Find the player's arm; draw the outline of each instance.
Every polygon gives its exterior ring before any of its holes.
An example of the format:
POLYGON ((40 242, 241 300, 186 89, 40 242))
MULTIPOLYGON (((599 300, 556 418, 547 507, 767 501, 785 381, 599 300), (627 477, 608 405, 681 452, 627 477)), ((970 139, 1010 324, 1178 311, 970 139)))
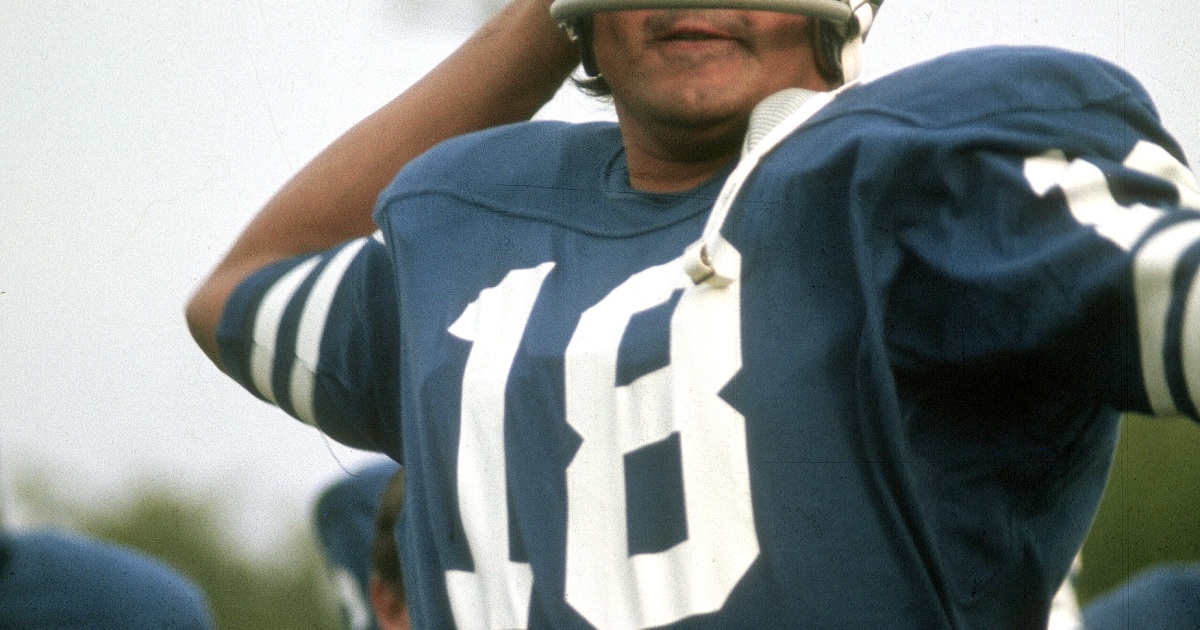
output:
MULTIPOLYGON (((894 370, 910 389, 928 388, 943 400, 963 401, 973 414, 1039 416, 1044 427, 1071 416, 1058 409, 1106 409, 1163 415, 1182 413, 1200 419, 1200 374, 1194 322, 1200 321, 1195 296, 1200 265, 1200 185, 1186 163, 1182 150, 1162 126, 1148 94, 1125 71, 1095 58, 1043 49, 994 50, 963 58, 979 69, 975 93, 1003 85, 1020 91, 1037 84, 1020 108, 996 109, 979 137, 967 131, 970 144, 936 151, 951 158, 933 168, 895 169, 897 189, 880 186, 879 198, 898 222, 899 270, 889 291, 888 328, 894 370), (1041 79, 1031 82, 1029 68, 1038 67, 1041 79), (1011 403, 1016 400, 1035 401, 1027 407, 1011 403)), ((918 164, 930 152, 921 141, 898 143, 898 154, 878 164, 918 164)), ((1066 439, 1075 434, 1065 429, 1054 434, 1066 439)), ((958 143, 958 129, 944 137, 958 143)))
POLYGON ((528 119, 554 94, 578 62, 576 50, 549 15, 550 0, 514 0, 423 79, 345 133, 293 177, 262 209, 207 279, 200 286, 187 306, 187 320, 194 339, 211 359, 220 366, 215 334, 226 301, 236 286, 251 273, 277 261, 326 248, 349 239, 371 234, 376 229, 371 216, 377 196, 401 167, 437 143, 460 134, 500 124, 528 119))

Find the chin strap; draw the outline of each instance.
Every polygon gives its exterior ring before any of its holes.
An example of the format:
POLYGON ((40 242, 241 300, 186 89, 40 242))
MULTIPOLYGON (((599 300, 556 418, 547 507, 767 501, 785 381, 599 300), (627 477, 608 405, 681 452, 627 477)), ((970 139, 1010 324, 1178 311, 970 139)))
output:
POLYGON ((733 171, 726 180, 711 211, 700 239, 685 249, 684 261, 685 269, 695 284, 707 283, 717 287, 725 287, 737 280, 739 266, 725 250, 733 247, 720 235, 733 204, 745 183, 763 158, 783 140, 805 123, 843 91, 855 85, 858 81, 852 81, 831 92, 815 92, 798 88, 789 88, 771 95, 758 104, 752 113, 741 156, 733 171))
POLYGON ((863 44, 883 0, 850 0, 849 4, 851 11, 850 19, 843 23, 821 20, 815 25, 814 49, 822 75, 828 80, 841 84, 856 80, 862 73, 862 54, 863 44))

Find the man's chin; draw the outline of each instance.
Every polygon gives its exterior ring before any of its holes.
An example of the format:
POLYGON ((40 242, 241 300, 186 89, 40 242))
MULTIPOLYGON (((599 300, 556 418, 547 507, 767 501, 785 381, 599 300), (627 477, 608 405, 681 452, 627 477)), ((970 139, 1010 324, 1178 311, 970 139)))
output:
POLYGON ((747 118, 751 109, 758 103, 753 97, 734 98, 726 88, 713 90, 696 90, 677 93, 675 97, 662 98, 657 102, 656 117, 664 121, 670 120, 681 126, 698 128, 726 124, 731 118, 747 118))

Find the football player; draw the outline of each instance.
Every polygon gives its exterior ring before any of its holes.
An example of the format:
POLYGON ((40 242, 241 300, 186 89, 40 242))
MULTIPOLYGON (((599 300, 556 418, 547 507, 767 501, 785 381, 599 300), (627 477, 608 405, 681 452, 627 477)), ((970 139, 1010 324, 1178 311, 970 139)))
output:
POLYGON ((30 530, 0 531, 0 627, 9 630, 75 629, 100 628, 210 630, 216 626, 203 593, 193 582, 155 559, 135 551, 65 531, 35 529, 30 530))
POLYGON ((1157 565, 1145 570, 1110 592, 1090 602, 1084 612, 1085 630, 1120 630, 1132 628, 1153 628, 1157 630, 1184 630, 1200 626, 1200 566, 1194 563, 1157 565))
POLYGON ((1200 189, 1141 86, 1125 72, 1097 59, 1044 48, 991 48, 957 53, 858 85, 858 51, 879 7, 863 0, 517 0, 421 82, 339 139, 271 200, 190 302, 189 321, 199 343, 226 372, 259 396, 347 444, 383 451, 405 464, 408 481, 399 545, 415 627, 516 628, 1044 628, 1050 603, 1086 533, 1105 483, 1120 412, 1198 415, 1200 329, 1189 294, 1200 262, 1200 189), (577 54, 554 23, 566 25, 596 89, 611 91, 618 123, 521 123, 445 138, 530 116, 570 72, 577 54))
POLYGON ((344 479, 332 484, 321 493, 314 506, 313 521, 334 593, 338 600, 344 628, 348 630, 405 630, 410 627, 404 592, 403 578, 395 542, 395 530, 403 503, 404 469, 389 460, 365 468, 344 479))
POLYGON ((373 536, 370 548, 372 570, 369 582, 369 596, 381 630, 408 630, 412 627, 407 605, 403 571, 399 559, 396 531, 399 525, 404 502, 405 486, 404 468, 400 467, 393 472, 383 493, 379 498, 379 506, 373 522, 373 536))

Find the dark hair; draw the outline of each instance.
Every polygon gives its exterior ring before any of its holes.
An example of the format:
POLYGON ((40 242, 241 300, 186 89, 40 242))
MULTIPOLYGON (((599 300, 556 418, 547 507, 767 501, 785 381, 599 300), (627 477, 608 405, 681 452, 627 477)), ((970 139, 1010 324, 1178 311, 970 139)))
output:
POLYGON ((611 88, 602 75, 588 76, 590 75, 575 75, 571 77, 571 82, 581 91, 591 96, 599 98, 609 98, 612 94, 611 88))
POLYGON ((400 516, 404 500, 405 486, 405 477, 404 468, 400 467, 392 476, 381 497, 379 508, 376 515, 373 540, 371 546, 372 569, 389 588, 402 600, 405 595, 403 577, 395 535, 395 528, 400 516))

